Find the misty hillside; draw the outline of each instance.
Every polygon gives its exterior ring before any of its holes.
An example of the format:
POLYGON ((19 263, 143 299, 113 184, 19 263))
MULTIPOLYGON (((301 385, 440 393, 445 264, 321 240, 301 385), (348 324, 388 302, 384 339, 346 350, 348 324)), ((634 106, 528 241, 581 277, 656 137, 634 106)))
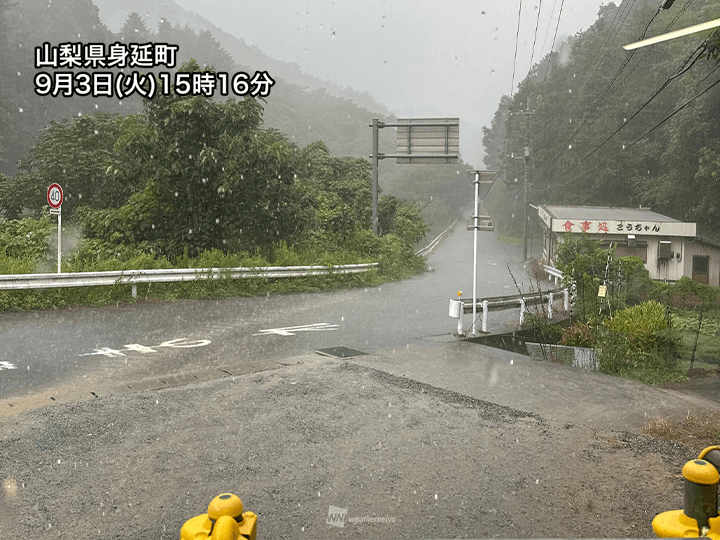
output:
POLYGON ((532 204, 553 204, 634 207, 650 207, 675 219, 697 223, 702 235, 718 239, 720 218, 720 104, 718 83, 720 33, 706 32, 628 52, 621 45, 704 22, 720 14, 720 1, 676 2, 667 9, 660 9, 657 1, 625 1, 618 5, 611 3, 602 7, 593 26, 571 38, 556 52, 543 59, 521 82, 517 93, 500 101, 491 125, 485 129, 486 166, 503 171, 502 189, 494 192, 491 206, 502 229, 517 233, 523 228, 521 200, 525 197, 524 160, 511 157, 522 155, 524 146, 531 148, 526 199, 532 204), (508 115, 529 109, 533 112, 527 116, 508 115))
POLYGON ((131 12, 138 12, 149 29, 155 30, 161 18, 165 18, 172 23, 190 27, 198 33, 203 30, 211 32, 221 45, 234 59, 239 67, 268 71, 274 78, 278 78, 310 91, 324 89, 329 95, 350 100, 358 106, 382 115, 389 115, 390 111, 376 101, 366 92, 359 92, 351 88, 344 88, 329 81, 321 80, 309 74, 304 73, 298 65, 269 57, 262 50, 255 46, 248 46, 241 36, 234 36, 222 30, 195 11, 187 11, 172 0, 128 0, 120 3, 112 0, 94 0, 100 11, 100 17, 110 30, 115 31, 120 29, 131 12))
MULTIPOLYGON (((368 125, 375 115, 386 121, 392 117, 360 107, 350 99, 336 96, 324 89, 315 90, 288 82, 275 74, 267 65, 281 66, 255 51, 266 65, 245 67, 229 53, 209 30, 196 31, 171 19, 169 15, 158 15, 158 25, 149 25, 139 16, 128 17, 113 31, 103 19, 103 13, 89 0, 57 0, 51 4, 38 0, 16 3, 0 0, 0 36, 2 49, 9 52, 0 59, 0 146, 0 172, 10 177, 27 168, 22 163, 42 132, 54 121, 68 121, 97 113, 135 114, 142 111, 142 101, 136 94, 121 100, 111 97, 39 96, 34 91, 33 51, 44 42, 55 44, 83 40, 108 44, 116 42, 133 43, 166 43, 179 45, 178 66, 191 58, 196 58, 200 66, 212 65, 219 71, 234 73, 244 70, 252 74, 257 69, 269 72, 276 82, 267 98, 262 101, 264 127, 278 130, 301 148, 315 141, 322 140, 333 155, 368 158, 371 148, 371 131, 368 125)), ((415 199, 428 206, 424 215, 438 228, 453 220, 469 191, 463 179, 462 188, 449 189, 448 177, 456 180, 459 171, 468 167, 451 165, 430 167, 398 166, 388 160, 380 165, 380 189, 405 199, 415 199)), ((391 152, 394 144, 394 132, 384 129, 381 133, 381 151, 391 152)), ((179 18, 183 12, 174 3, 166 2, 164 7, 179 18)), ((12 182, 5 182, 5 190, 12 191, 12 182)), ((252 50, 244 45, 245 52, 252 50)), ((13 197, 9 191, 4 196, 13 197)))

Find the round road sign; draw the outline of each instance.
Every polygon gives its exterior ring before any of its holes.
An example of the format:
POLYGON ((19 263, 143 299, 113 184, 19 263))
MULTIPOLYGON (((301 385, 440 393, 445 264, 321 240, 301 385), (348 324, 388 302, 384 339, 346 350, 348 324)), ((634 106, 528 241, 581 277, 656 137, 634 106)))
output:
POLYGON ((61 187, 58 183, 54 183, 49 186, 47 193, 47 201, 51 208, 55 209, 60 208, 63 201, 63 192, 61 187))

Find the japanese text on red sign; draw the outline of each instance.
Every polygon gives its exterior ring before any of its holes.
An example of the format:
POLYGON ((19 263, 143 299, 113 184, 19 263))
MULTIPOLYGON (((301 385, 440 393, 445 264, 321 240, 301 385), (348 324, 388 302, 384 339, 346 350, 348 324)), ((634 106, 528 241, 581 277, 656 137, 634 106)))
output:
MULTIPOLYGON (((574 227, 584 232, 593 233, 610 233, 607 221, 594 222, 586 221, 575 223, 568 220, 563 225, 565 232, 572 232, 574 227)), ((656 223, 650 224, 639 222, 620 222, 615 225, 615 232, 628 233, 634 232, 641 233, 646 233, 650 232, 655 233, 660 233, 660 225, 656 223)))
POLYGON ((55 46, 45 43, 40 47, 35 48, 35 69, 49 68, 54 71, 40 71, 35 76, 35 93, 41 96, 66 97, 76 96, 110 97, 114 95, 122 99, 135 93, 150 100, 158 93, 212 97, 217 92, 226 97, 231 92, 239 96, 267 97, 275 82, 266 71, 256 72, 252 76, 242 71, 231 75, 225 72, 208 71, 187 73, 160 71, 157 78, 151 72, 145 73, 138 71, 123 72, 125 68, 149 69, 155 67, 175 68, 179 46, 162 43, 126 44, 117 42, 110 45, 99 43, 65 43, 55 46), (100 69, 115 69, 121 71, 95 71, 100 69))

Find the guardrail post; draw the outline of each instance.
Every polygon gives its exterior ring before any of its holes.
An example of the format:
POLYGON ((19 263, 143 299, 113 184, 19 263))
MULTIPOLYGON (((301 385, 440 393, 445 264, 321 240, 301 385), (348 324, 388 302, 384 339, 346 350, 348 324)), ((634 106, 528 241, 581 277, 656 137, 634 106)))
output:
POLYGON ((132 286, 132 297, 135 298, 137 297, 137 284, 133 283, 132 286))
POLYGON ((553 293, 549 293, 548 308, 548 319, 552 319, 553 317, 553 302, 554 298, 553 297, 553 293))
POLYGON ((482 324, 481 326, 482 332, 487 332, 488 312, 488 302, 487 300, 483 300, 482 305, 482 324))
POLYGON ((525 298, 521 298, 520 301, 520 316, 519 323, 521 327, 524 323, 524 317, 526 310, 525 298))
POLYGON ((567 288, 565 288, 563 292, 564 292, 564 310, 567 312, 569 312, 569 292, 567 288))
POLYGON ((458 319, 458 326, 457 331, 458 335, 462 336, 464 333, 464 307, 461 302, 460 311, 460 313, 458 319))

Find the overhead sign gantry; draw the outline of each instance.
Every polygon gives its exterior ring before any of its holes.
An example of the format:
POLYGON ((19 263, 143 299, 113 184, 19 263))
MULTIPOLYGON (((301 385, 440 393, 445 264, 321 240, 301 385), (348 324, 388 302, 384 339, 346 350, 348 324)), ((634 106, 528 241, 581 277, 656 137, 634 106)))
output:
POLYGON ((372 176, 373 180, 372 197, 372 221, 373 233, 377 235, 378 221, 378 163, 380 159, 395 158, 397 163, 418 164, 458 163, 460 158, 459 147, 459 118, 400 119, 392 123, 381 122, 375 117, 370 125, 373 129, 372 150, 372 176), (389 127, 397 128, 397 154, 384 154, 379 152, 379 129, 389 127))

